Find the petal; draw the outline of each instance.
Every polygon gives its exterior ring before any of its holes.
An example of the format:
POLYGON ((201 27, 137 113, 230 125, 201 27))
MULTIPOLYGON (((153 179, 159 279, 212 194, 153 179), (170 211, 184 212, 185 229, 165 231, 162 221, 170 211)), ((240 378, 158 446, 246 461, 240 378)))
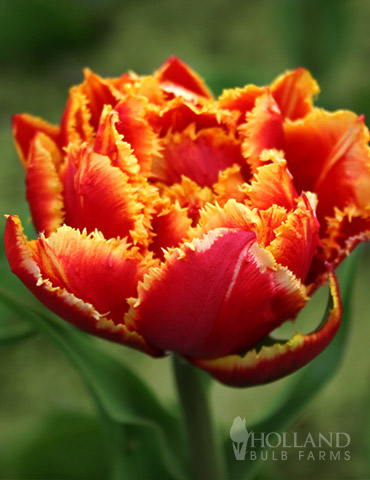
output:
POLYGON ((333 306, 325 323, 320 329, 310 334, 304 335, 297 333, 286 343, 276 343, 271 346, 263 346, 259 351, 255 349, 248 351, 244 356, 232 355, 212 360, 189 359, 194 365, 205 370, 222 383, 233 386, 241 387, 252 386, 266 383, 276 380, 294 372, 308 363, 318 355, 330 344, 338 330, 340 323, 342 311, 339 288, 334 272, 329 274, 329 283, 333 306))
POLYGON ((181 95, 186 95, 187 92, 191 92, 202 97, 212 98, 212 95, 201 78, 187 65, 174 56, 172 56, 156 71, 154 75, 159 81, 164 89, 169 92, 174 93, 176 96, 181 95))
MULTIPOLYGON (((246 192, 242 190, 245 183, 245 178, 242 173, 242 169, 240 165, 234 165, 231 167, 227 168, 219 173, 218 180, 212 187, 215 193, 215 199, 219 205, 223 206, 229 199, 234 199, 238 202, 244 203, 247 198, 246 192)), ((247 178, 251 175, 247 174, 247 178)))
POLYGON ((130 184, 127 176, 118 168, 111 165, 109 158, 92 152, 87 145, 78 146, 70 145, 68 149, 68 160, 64 176, 66 223, 73 227, 81 229, 86 228, 89 233, 96 229, 100 230, 106 238, 118 237, 122 238, 130 234, 130 230, 135 230, 135 225, 142 222, 143 205, 137 201, 137 193, 134 187, 130 184))
POLYGON ((182 176, 186 176, 201 186, 211 186, 218 181, 218 173, 237 163, 242 164, 244 160, 241 154, 240 145, 233 135, 225 133, 222 128, 215 128, 203 129, 198 132, 195 131, 195 125, 193 124, 180 133, 169 135, 163 140, 163 149, 160 156, 154 160, 151 174, 154 179, 171 184, 180 182, 182 176))
POLYGON ((274 98, 277 103, 284 118, 288 118, 294 120, 304 117, 311 112, 313 103, 313 97, 318 94, 320 90, 317 83, 306 69, 302 68, 299 68, 293 71, 287 72, 275 79, 271 86, 271 92, 274 98))
POLYGON ((244 185, 243 191, 249 199, 247 200, 251 207, 262 209, 267 209, 273 205, 284 206, 287 210, 291 210, 295 205, 295 201, 298 196, 293 184, 293 178, 287 168, 287 162, 275 150, 264 150, 261 154, 260 158, 261 162, 266 162, 261 166, 256 168, 256 172, 250 185, 244 185))
POLYGON ((60 135, 60 128, 50 124, 40 118, 32 116, 28 114, 17 114, 19 115, 14 115, 12 120, 13 134, 18 154, 24 166, 27 166, 28 157, 32 139, 36 134, 37 132, 41 132, 45 134, 55 142, 58 143, 60 135))
POLYGON ((123 136, 124 141, 130 145, 138 161, 141 172, 144 175, 150 171, 152 156, 159 154, 159 144, 157 136, 146 117, 147 105, 147 100, 143 97, 133 96, 128 96, 113 107, 118 114, 119 121, 115 125, 117 132, 123 136))
POLYGON ((235 123, 235 114, 226 110, 219 109, 215 102, 208 102, 201 105, 196 105, 178 97, 168 102, 161 108, 152 105, 148 107, 148 118, 153 128, 160 137, 164 137, 169 131, 173 133, 182 131, 191 124, 194 123, 197 130, 215 127, 223 124, 231 126, 235 123))
POLYGON ((94 129, 91 122, 91 113, 89 107, 89 102, 87 97, 83 92, 80 85, 70 88, 70 92, 66 107, 63 114, 61 122, 61 141, 63 146, 67 146, 71 142, 82 142, 93 143, 95 135, 94 129))
POLYGON ((12 270, 41 302, 55 313, 74 325, 90 333, 119 342, 154 355, 159 353, 150 348, 137 332, 130 332, 123 322, 123 314, 127 308, 126 297, 136 290, 136 282, 142 275, 143 266, 139 259, 127 251, 127 245, 123 242, 107 242, 100 235, 89 236, 64 226, 47 239, 42 236, 39 240, 28 242, 24 236, 18 217, 13 216, 8 218, 5 234, 5 249, 12 270))
POLYGON ((95 153, 109 157, 112 165, 118 167, 121 171, 125 173, 132 179, 136 179, 140 172, 140 168, 137 159, 133 154, 133 151, 129 143, 123 141, 123 135, 118 133, 116 126, 119 121, 118 113, 109 105, 106 105, 103 110, 100 123, 94 143, 94 151, 95 153))
POLYGON ((164 202, 162 208, 152 217, 151 225, 154 235, 152 242, 149 246, 149 250, 153 252, 156 258, 164 259, 164 249, 176 247, 187 237, 192 221, 187 214, 187 209, 180 207, 179 203, 164 202))
MULTIPOLYGON (((267 248, 272 254, 277 262, 282 265, 287 267, 298 278, 304 282, 309 270, 314 256, 320 243, 319 234, 320 226, 316 218, 314 208, 311 204, 308 196, 302 193, 302 197, 298 203, 296 209, 289 213, 285 222, 275 229, 275 239, 271 242, 267 248)), ((315 198, 311 200, 315 203, 315 198)))
POLYGON ((159 268, 152 269, 138 289, 139 295, 131 304, 130 321, 136 330, 155 348, 174 351, 182 355, 198 358, 213 358, 229 353, 243 351, 257 342, 283 321, 296 313, 306 301, 305 290, 295 278, 285 269, 275 264, 271 255, 256 244, 256 236, 254 232, 234 229, 215 229, 200 239, 195 239, 190 243, 185 243, 181 249, 176 249, 166 256, 166 262, 159 268))
POLYGON ((57 166, 60 165, 62 157, 60 150, 53 141, 43 133, 39 132, 34 137, 30 145, 28 164, 26 176, 27 196, 33 221, 36 231, 43 232, 48 235, 62 225, 64 217, 63 185, 57 171, 57 166))
POLYGON ((81 88, 88 101, 88 106, 91 117, 91 124, 96 132, 99 125, 101 114, 105 105, 113 106, 124 96, 115 87, 113 82, 108 79, 104 79, 87 68, 84 68, 84 75, 85 79, 81 87, 81 88))
POLYGON ((333 113, 329 113, 322 110, 316 109, 303 119, 295 122, 285 122, 285 151, 289 169, 293 175, 295 186, 298 191, 312 191, 318 194, 318 219, 324 225, 326 216, 333 216, 335 207, 342 209, 348 206, 354 206, 362 212, 370 208, 370 157, 368 144, 369 140, 369 133, 363 122, 363 118, 346 111, 340 111, 333 113))
POLYGON ((243 155, 247 160, 254 173, 257 167, 261 165, 260 155, 264 149, 282 149, 284 142, 283 119, 279 109, 271 94, 267 93, 257 98, 255 108, 246 115, 246 123, 240 125, 239 130, 242 143, 242 149, 243 155))
POLYGON ((218 102, 221 109, 235 110, 239 112, 238 123, 244 123, 246 118, 246 113, 251 112, 255 106, 257 98, 266 93, 266 89, 250 84, 242 88, 238 88, 228 89, 224 90, 219 98, 218 102))
POLYGON ((325 257, 335 268, 360 242, 370 240, 370 213, 362 215, 353 208, 348 207, 342 211, 335 208, 335 216, 327 218, 328 228, 323 240, 323 248, 325 253, 325 257))

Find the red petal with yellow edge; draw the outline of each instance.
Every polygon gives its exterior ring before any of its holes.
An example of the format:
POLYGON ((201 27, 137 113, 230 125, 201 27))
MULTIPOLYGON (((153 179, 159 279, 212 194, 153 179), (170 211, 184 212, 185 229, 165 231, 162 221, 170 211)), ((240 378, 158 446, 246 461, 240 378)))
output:
POLYGON ((203 97, 212 98, 212 94, 206 86, 202 79, 187 65, 174 56, 171 56, 154 74, 154 75, 162 85, 165 90, 176 95, 182 95, 182 88, 186 91, 192 92, 203 97))
POLYGON ((265 164, 257 168, 257 170, 250 185, 245 185, 242 190, 248 198, 248 202, 252 208, 267 209, 275 204, 284 207, 290 211, 295 205, 295 201, 298 196, 293 184, 293 178, 287 168, 287 164, 285 160, 279 156, 278 152, 271 150, 266 150, 261 153, 260 158, 265 164))
POLYGON ((335 208, 335 216, 327 219, 328 227, 323 240, 323 247, 326 257, 335 268, 360 242, 370 240, 370 211, 364 215, 360 215, 355 209, 349 207, 341 211, 335 208))
POLYGON ((27 188, 26 195, 28 200, 33 221, 36 231, 43 232, 48 235, 62 225, 64 217, 63 190, 63 185, 57 171, 57 166, 61 165, 62 157, 61 152, 54 142, 44 134, 39 132, 34 137, 31 143, 26 178, 26 184, 27 188))
POLYGON ((253 172, 263 163, 260 159, 260 155, 264 149, 281 149, 284 143, 283 118, 276 103, 271 95, 267 93, 257 98, 255 108, 246 115, 246 123, 242 124, 239 128, 240 135, 242 143, 242 148, 243 156, 248 160, 253 172))
POLYGON ((122 135, 125 142, 129 143, 139 163, 142 175, 150 171, 152 156, 159 154, 159 144, 157 136, 150 125, 146 117, 147 100, 143 97, 130 96, 116 105, 114 109, 118 114, 119 120, 115 126, 118 133, 122 135))
POLYGON ((320 223, 324 224, 325 216, 333 216, 335 207, 342 209, 348 206, 353 206, 362 211, 369 209, 370 203, 370 157, 368 144, 369 138, 369 133, 361 118, 351 112, 343 111, 329 113, 322 110, 316 109, 303 119, 295 122, 285 122, 285 151, 289 169, 293 176, 297 191, 314 191, 318 196, 318 208, 317 212, 320 223))
POLYGON ((227 385, 239 387, 253 386, 270 382, 276 380, 294 372, 311 361, 325 349, 333 339, 339 328, 342 312, 339 288, 335 274, 330 272, 329 282, 333 305, 325 324, 318 330, 313 333, 305 335, 298 333, 285 343, 276 343, 271 346, 263 346, 258 352, 254 350, 248 351, 244 356, 232 355, 212 360, 187 359, 197 366, 205 370, 218 380, 227 385))
POLYGON ((245 350, 256 343, 283 321, 296 313, 306 302, 305 290, 297 280, 285 269, 274 264, 272 256, 257 244, 255 232, 233 229, 215 229, 201 239, 195 239, 169 254, 160 268, 153 269, 138 287, 139 296, 137 300, 133 299, 130 317, 134 328, 155 348, 174 351, 182 355, 197 358, 213 358, 245 350))
POLYGON ((118 242, 107 242, 98 236, 94 237, 81 234, 67 227, 63 227, 48 239, 42 238, 36 241, 26 242, 18 216, 8 217, 5 233, 5 249, 12 270, 40 301, 55 313, 74 325, 88 332, 132 347, 153 355, 161 354, 149 347, 140 335, 127 329, 123 322, 123 313, 127 308, 126 296, 132 294, 136 280, 142 275, 140 261, 127 253, 125 245, 118 242), (83 298, 77 297, 79 291, 83 292, 83 298), (68 289, 73 287, 74 293, 68 289), (93 303, 89 302, 90 296, 93 303))
POLYGON ((95 133, 91 123, 91 113, 89 109, 89 103, 87 98, 80 86, 75 86, 70 89, 70 92, 66 107, 63 114, 61 122, 61 143, 65 146, 72 142, 82 142, 93 143, 95 135, 95 133))
POLYGON ((24 166, 27 168, 29 151, 31 146, 31 142, 37 132, 41 132, 51 138, 54 142, 58 143, 60 139, 60 128, 50 124, 40 118, 27 114, 18 114, 13 116, 12 122, 13 134, 18 154, 24 166))
POLYGON ((245 162, 241 154, 239 142, 230 134, 226 134, 222 128, 203 129, 196 133, 194 124, 180 133, 176 133, 165 138, 163 142, 163 149, 160 156, 153 164, 152 173, 152 177, 160 181, 171 184, 180 182, 182 176, 186 176, 201 186, 211 186, 218 181, 219 172, 224 170, 234 164, 240 164, 245 162))
POLYGON ((127 176, 118 168, 111 165, 109 158, 92 152, 85 144, 80 147, 70 145, 68 152, 68 161, 64 177, 64 188, 66 217, 65 222, 70 226, 81 229, 85 228, 90 232, 97 229, 107 238, 127 236, 135 227, 135 222, 140 221, 143 205, 138 202, 135 190, 129 182, 127 176))
POLYGON ((293 71, 287 72, 277 78, 271 85, 271 92, 280 109, 283 116, 292 120, 296 120, 305 116, 312 111, 313 97, 318 94, 320 90, 317 83, 306 69, 303 68, 299 68, 293 71))
POLYGON ((276 236, 267 248, 272 254, 277 262, 282 265, 287 267, 299 279, 304 282, 309 270, 314 256, 320 243, 319 232, 320 226, 316 218, 315 212, 307 196, 303 193, 301 199, 297 205, 296 209, 288 214, 286 221, 276 228, 274 232, 276 236))

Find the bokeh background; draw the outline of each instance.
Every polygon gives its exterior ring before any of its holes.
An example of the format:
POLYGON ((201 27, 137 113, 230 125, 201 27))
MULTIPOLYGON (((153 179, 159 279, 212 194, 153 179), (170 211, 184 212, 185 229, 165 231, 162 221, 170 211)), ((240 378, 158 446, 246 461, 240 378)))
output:
MULTIPOLYGON (((366 0, 168 0, 63 0, 0 0, 0 213, 18 213, 26 224, 29 217, 24 191, 24 174, 13 147, 10 124, 11 114, 27 111, 55 123, 59 122, 69 87, 82 80, 82 68, 87 66, 103 76, 118 76, 129 68, 140 74, 149 73, 171 55, 176 54, 202 75, 216 95, 225 87, 241 86, 247 83, 265 84, 285 70, 301 66, 309 68, 323 89, 316 103, 330 110, 347 108, 370 117, 370 1, 366 0)), ((94 405, 77 373, 55 346, 38 334, 23 341, 0 347, 0 480, 57 479, 107 479, 107 461, 103 451, 101 429, 94 405)), ((265 461, 258 475, 258 479, 370 479, 369 449, 370 445, 370 324, 369 320, 370 260, 368 247, 363 245, 358 273, 354 279, 355 291, 351 332, 341 367, 335 377, 319 394, 291 429, 304 434, 335 431, 347 432, 351 437, 351 461, 265 461)), ((215 415, 226 433, 237 415, 254 421, 289 384, 289 378, 267 386, 244 390, 231 389, 218 385, 213 390, 215 415)), ((106 348, 113 351, 150 383, 164 401, 173 404, 176 399, 168 360, 150 360, 138 352, 107 344, 106 348)), ((11 275, 1 247, 0 280, 1 286, 32 301, 17 279, 11 275)), ((320 316, 326 300, 318 298, 310 311, 311 317, 320 316)), ((0 306, 1 321, 19 322, 18 318, 0 306)), ((32 235, 32 227, 28 223, 27 232, 32 235)), ((1 236, 4 223, 1 219, 1 236)))

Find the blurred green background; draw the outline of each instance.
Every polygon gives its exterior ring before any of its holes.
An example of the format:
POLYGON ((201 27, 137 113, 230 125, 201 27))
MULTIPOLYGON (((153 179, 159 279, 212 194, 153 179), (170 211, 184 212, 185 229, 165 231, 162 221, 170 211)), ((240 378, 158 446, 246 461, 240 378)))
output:
MULTIPOLYGON (((188 63, 204 78, 217 95, 224 88, 252 83, 265 84, 285 70, 301 66, 309 68, 323 89, 316 103, 330 110, 345 108, 370 116, 370 1, 366 0, 182 0, 175 2, 167 0, 105 0, 0 0, 0 153, 0 212, 20 215, 25 224, 29 217, 24 192, 24 174, 13 147, 10 125, 11 114, 27 111, 57 124, 61 116, 70 86, 82 80, 82 68, 87 66, 104 76, 117 76, 130 68, 140 74, 149 73, 173 53, 188 63)), ((107 463, 103 451, 100 426, 94 406, 79 376, 58 350, 41 336, 32 336, 26 340, 5 347, 0 345, 0 479, 106 479, 107 463)), ((359 271, 356 279, 352 330, 341 368, 335 377, 319 394, 292 429, 303 434, 336 431, 347 432, 351 437, 351 461, 264 461, 258 479, 370 479, 370 405, 370 333, 369 310, 370 258, 367 246, 363 246, 359 271)), ((236 390, 217 385, 213 393, 215 414, 226 433, 237 415, 253 420, 284 390, 289 378, 270 385, 246 390, 236 390)), ((173 404, 176 399, 168 360, 152 360, 138 353, 108 343, 105 347, 121 357, 145 378, 166 402, 173 404)), ((0 282, 7 289, 32 300, 9 270, 1 249, 0 282)), ((1 321, 19 322, 13 315, 1 306, 1 321)), ((310 314, 320 317, 325 301, 319 299, 310 314)), ((28 223, 27 232, 32 235, 32 227, 28 223)))

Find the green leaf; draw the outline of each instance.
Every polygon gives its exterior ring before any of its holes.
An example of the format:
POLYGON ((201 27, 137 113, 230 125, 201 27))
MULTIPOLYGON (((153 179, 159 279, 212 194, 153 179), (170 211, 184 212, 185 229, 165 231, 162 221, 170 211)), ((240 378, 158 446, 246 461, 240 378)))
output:
POLYGON ((181 460, 183 449, 179 425, 177 418, 168 412, 145 383, 124 364, 101 348, 99 341, 54 316, 45 314, 32 307, 22 305, 8 293, 0 288, 0 298, 5 304, 31 323, 35 328, 55 343, 69 358, 88 386, 106 420, 110 422, 109 428, 117 430, 118 426, 113 424, 120 424, 126 426, 139 426, 142 430, 146 428, 146 437, 156 446, 157 456, 174 479, 185 479, 181 460))
MULTIPOLYGON (((279 432, 291 426, 298 416, 307 405, 327 383, 336 372, 340 364, 348 335, 354 272, 357 264, 358 250, 341 265, 339 277, 343 308, 343 314, 340 329, 333 341, 326 350, 306 366, 294 374, 288 387, 279 403, 273 405, 263 418, 254 424, 248 426, 248 431, 259 432, 279 432)), ((228 437, 225 442, 225 447, 231 480, 248 480, 254 477, 259 467, 259 461, 249 462, 247 466, 245 462, 236 460, 234 455, 230 438, 228 437)), ((261 447, 256 447, 257 458, 260 458, 259 451, 261 447)))

